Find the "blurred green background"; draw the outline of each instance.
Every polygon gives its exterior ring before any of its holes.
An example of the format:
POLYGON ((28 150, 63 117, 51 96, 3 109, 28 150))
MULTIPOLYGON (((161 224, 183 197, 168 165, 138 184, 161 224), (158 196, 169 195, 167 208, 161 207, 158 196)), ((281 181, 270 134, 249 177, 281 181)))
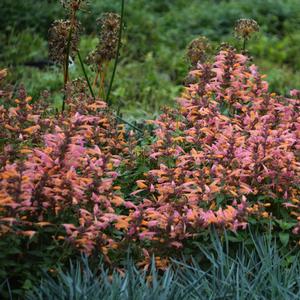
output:
MULTIPOLYGON (((259 23, 261 30, 249 43, 248 50, 270 82, 271 90, 285 94, 292 88, 300 88, 300 0, 294 0, 138 0, 127 0, 125 10, 125 30, 121 58, 112 94, 114 108, 119 108, 128 119, 154 118, 162 105, 174 105, 174 100, 179 94, 189 67, 185 57, 186 46, 192 39, 200 35, 205 35, 212 43, 215 50, 221 42, 229 42, 240 49, 240 42, 233 37, 233 30, 236 20, 240 18, 253 18, 259 23)), ((49 89, 54 106, 61 101, 62 76, 59 68, 54 66, 39 68, 28 65, 38 62, 48 61, 48 49, 47 38, 49 25, 56 19, 64 18, 65 14, 58 0, 0 0, 0 67, 9 67, 10 71, 9 79, 14 84, 24 83, 32 97, 38 97, 43 90, 49 89)), ((84 27, 80 48, 84 57, 97 43, 96 30, 96 20, 104 11, 120 12, 121 0, 90 0, 90 13, 81 13, 80 19, 84 27)), ((77 61, 71 69, 72 79, 82 75, 77 61)))

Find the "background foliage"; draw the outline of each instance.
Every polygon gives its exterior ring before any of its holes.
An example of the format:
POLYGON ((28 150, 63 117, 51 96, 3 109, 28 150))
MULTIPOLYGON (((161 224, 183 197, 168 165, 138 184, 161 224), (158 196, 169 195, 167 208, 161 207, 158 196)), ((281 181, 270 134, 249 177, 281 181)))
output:
MULTIPOLYGON (((300 59, 298 55, 300 40, 300 8, 298 0, 191 0, 187 6, 185 0, 127 0, 125 16, 126 27, 123 43, 121 63, 112 95, 115 107, 122 106, 122 111, 132 118, 143 118, 158 111, 161 105, 172 104, 179 91, 187 73, 188 66, 184 56, 187 43, 199 35, 205 35, 211 40, 215 49, 222 42, 229 42, 239 47, 239 42, 234 39, 232 33, 235 22, 238 18, 249 17, 257 20, 261 27, 260 33, 250 42, 249 50, 255 61, 268 76, 271 90, 285 94, 292 88, 296 88, 300 86, 299 73, 300 59)), ((32 62, 47 61, 47 31, 53 20, 64 17, 58 0, 28 0, 20 1, 2 0, 0 4, 1 31, 0 67, 12 67, 11 79, 16 83, 23 82, 29 90, 29 94, 36 98, 42 89, 49 89, 53 94, 53 102, 58 103, 62 77, 55 67, 35 68, 29 66, 32 62)), ((103 12, 110 11, 120 12, 120 1, 99 0, 90 2, 91 15, 82 13, 81 20, 85 29, 85 34, 81 42, 81 50, 85 56, 97 43, 95 19, 103 12)), ((79 76, 80 69, 77 62, 71 70, 74 77, 79 76)))

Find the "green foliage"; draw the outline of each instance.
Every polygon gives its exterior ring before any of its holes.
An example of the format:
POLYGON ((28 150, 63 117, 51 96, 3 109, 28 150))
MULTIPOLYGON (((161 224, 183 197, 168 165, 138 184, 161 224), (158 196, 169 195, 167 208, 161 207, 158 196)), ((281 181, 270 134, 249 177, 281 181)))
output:
MULTIPOLYGON (((125 13, 125 29, 121 54, 121 62, 117 72, 115 85, 112 92, 113 104, 117 109, 120 105, 125 115, 131 115, 134 119, 148 117, 162 105, 172 103, 180 88, 187 72, 187 63, 184 57, 186 46, 191 40, 199 35, 206 35, 211 41, 215 48, 222 41, 234 43, 237 47, 241 47, 241 43, 234 40, 232 35, 234 24, 238 18, 254 18, 260 25, 261 31, 253 40, 248 42, 248 48, 256 63, 262 66, 263 72, 267 74, 271 89, 277 92, 286 93, 291 86, 295 87, 299 86, 299 71, 300 62, 298 54, 300 38, 299 31, 300 8, 298 0, 256 0, 252 1, 234 0, 206 0, 202 1, 194 0, 188 2, 181 0, 148 1, 144 0, 131 0, 126 2, 125 13)), ((15 62, 22 63, 32 60, 47 59, 46 43, 48 27, 54 19, 64 17, 58 1, 50 1, 42 0, 37 2, 32 0, 20 1, 2 0, 0 6, 1 29, 4 46, 0 51, 1 66, 8 66, 15 62), (29 44, 29 37, 34 30, 33 43, 29 44)), ((96 30, 95 19, 107 11, 120 12, 120 1, 101 0, 101 1, 91 1, 90 14, 81 11, 80 18, 88 35, 81 44, 81 51, 83 57, 91 50, 96 42, 94 37, 96 30)), ((23 82, 28 85, 30 77, 38 78, 38 82, 42 83, 45 78, 45 86, 53 93, 57 95, 60 91, 60 78, 55 76, 56 83, 47 85, 51 70, 46 69, 40 70, 19 66, 16 75, 12 78, 15 83, 23 82)), ((29 90, 30 95, 35 95, 39 94, 38 87, 33 85, 29 90)), ((72 76, 76 77, 78 73, 74 72, 72 76)), ((76 68, 79 69, 79 65, 76 61, 76 68)))
MULTIPOLYGON (((59 243, 53 239, 53 235, 58 235, 62 230, 52 226, 50 227, 41 228, 35 236, 29 239, 28 238, 9 233, 4 236, 1 236, 0 243, 1 250, 0 257, 0 263, 1 267, 0 274, 0 283, 4 283, 7 281, 14 297, 19 297, 23 295, 25 291, 29 291, 37 280, 42 274, 42 270, 50 270, 54 265, 58 266, 66 263, 72 252, 65 243, 59 243)), ((0 295, 5 298, 8 297, 9 292, 5 283, 1 290, 0 287, 0 295)))
POLYGON ((14 66, 18 65, 23 64, 29 61, 43 59, 47 54, 47 43, 40 35, 36 34, 30 29, 25 29, 24 31, 18 32, 14 30, 11 31, 8 36, 5 37, 4 34, 2 37, 5 42, 1 52, 0 53, 0 60, 4 62, 8 66, 14 66))
POLYGON ((1 0, 0 4, 1 20, 0 28, 0 32, 5 32, 9 34, 12 30, 20 31, 26 28, 30 28, 40 33, 45 37, 47 36, 48 29, 50 25, 53 21, 54 16, 58 18, 62 17, 62 11, 56 0, 42 0, 38 1, 32 0, 17 1, 5 0, 1 0))
POLYGON ((148 53, 144 62, 133 62, 121 66, 115 81, 115 88, 113 95, 115 100, 114 104, 121 107, 124 113, 133 112, 137 109, 142 115, 142 111, 155 112, 159 111, 160 106, 169 103, 169 100, 174 98, 179 92, 180 88, 173 85, 169 74, 162 70, 160 70, 156 64, 152 53, 148 53), (139 73, 143 70, 143 76, 139 73), (132 100, 128 103, 128 99, 132 100))

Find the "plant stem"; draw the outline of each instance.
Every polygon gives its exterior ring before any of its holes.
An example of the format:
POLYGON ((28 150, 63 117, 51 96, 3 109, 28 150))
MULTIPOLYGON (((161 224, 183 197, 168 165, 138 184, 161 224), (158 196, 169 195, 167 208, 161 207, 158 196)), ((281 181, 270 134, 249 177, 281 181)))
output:
POLYGON ((96 74, 95 79, 94 77, 93 88, 97 87, 96 86, 96 84, 98 80, 99 73, 99 69, 98 67, 96 74))
POLYGON ((243 52, 245 52, 246 48, 246 38, 244 38, 243 43, 243 52))
POLYGON ((100 83, 99 90, 99 99, 101 96, 101 91, 104 99, 105 96, 105 91, 104 87, 105 79, 107 72, 108 67, 108 63, 106 62, 103 68, 103 70, 100 83))
MULTIPOLYGON (((95 100, 95 96, 91 85, 86 72, 83 61, 82 60, 81 56, 79 51, 77 51, 78 58, 80 62, 82 70, 84 74, 86 80, 88 84, 91 94, 95 100)), ((140 132, 141 133, 143 133, 143 131, 137 127, 130 123, 124 120, 120 117, 119 116, 114 114, 115 117, 119 120, 136 130, 140 132)))
POLYGON ((111 91, 113 84, 117 67, 119 59, 119 55, 120 51, 121 43, 123 28, 123 24, 125 5, 125 0, 122 0, 121 12, 120 25, 118 41, 117 50, 116 55, 115 62, 111 78, 108 90, 106 96, 106 101, 109 106, 111 103, 110 99, 109 101, 111 91))
POLYGON ((91 94, 94 99, 95 99, 95 96, 91 85, 85 69, 81 56, 79 51, 77 51, 78 58, 80 62, 81 68, 83 72, 84 76, 86 80, 91 94))
POLYGON ((64 67, 64 94, 62 106, 62 111, 63 113, 65 109, 66 91, 66 86, 68 82, 69 78, 69 55, 70 51, 71 39, 73 31, 73 24, 71 21, 71 25, 68 37, 67 44, 66 54, 65 58, 64 67))
POLYGON ((118 120, 126 124, 136 130, 140 132, 141 133, 143 133, 143 131, 137 127, 130 123, 126 121, 117 115, 114 115, 118 120))

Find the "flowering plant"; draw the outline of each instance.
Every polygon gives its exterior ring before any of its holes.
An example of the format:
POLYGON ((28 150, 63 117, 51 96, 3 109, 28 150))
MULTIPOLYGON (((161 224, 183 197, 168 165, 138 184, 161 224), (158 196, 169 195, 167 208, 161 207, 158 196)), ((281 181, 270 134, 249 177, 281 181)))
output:
POLYGON ((293 90, 288 98, 269 92, 267 83, 259 73, 255 65, 249 65, 248 57, 240 54, 230 47, 219 52, 212 63, 198 64, 197 69, 190 71, 195 83, 188 85, 179 101, 178 108, 166 110, 155 123, 157 127, 155 133, 157 138, 151 147, 149 155, 153 168, 146 173, 144 178, 137 181, 138 190, 133 193, 140 202, 131 217, 134 221, 129 226, 129 233, 137 235, 140 240, 149 240, 181 248, 184 240, 193 238, 210 225, 235 231, 246 227, 250 220, 256 219, 261 222, 266 219, 279 223, 286 222, 288 228, 295 226, 293 232, 297 234, 300 230, 296 220, 300 221, 299 209, 300 193, 300 91, 293 90))
POLYGON ((289 234, 291 227, 294 234, 299 234, 300 168, 300 91, 292 90, 290 97, 283 97, 269 92, 267 83, 259 73, 256 65, 249 65, 249 59, 229 47, 219 52, 212 63, 200 63, 190 74, 194 83, 187 86, 178 102, 178 107, 173 109, 167 108, 156 121, 151 122, 156 126, 155 137, 148 150, 143 146, 136 147, 134 136, 126 133, 122 124, 118 125, 116 119, 104 102, 85 95, 80 84, 76 83, 77 89, 67 100, 68 108, 63 115, 48 114, 46 108, 39 102, 31 103, 31 99, 22 88, 19 97, 13 104, 0 106, 0 133, 7 141, 1 152, 0 183, 0 239, 10 235, 37 237, 43 228, 57 228, 51 236, 52 241, 72 246, 88 254, 101 253, 110 261, 112 252, 117 258, 128 245, 132 245, 142 259, 140 266, 149 267, 152 253, 156 254, 156 265, 164 269, 173 248, 182 248, 186 242, 195 240, 212 226, 221 229, 226 228, 234 232, 244 229, 253 221, 263 224, 266 220, 279 225, 281 233, 289 234), (144 169, 138 175, 135 187, 131 187, 119 176, 123 169, 144 169), (140 155, 150 159, 140 165, 140 155))

